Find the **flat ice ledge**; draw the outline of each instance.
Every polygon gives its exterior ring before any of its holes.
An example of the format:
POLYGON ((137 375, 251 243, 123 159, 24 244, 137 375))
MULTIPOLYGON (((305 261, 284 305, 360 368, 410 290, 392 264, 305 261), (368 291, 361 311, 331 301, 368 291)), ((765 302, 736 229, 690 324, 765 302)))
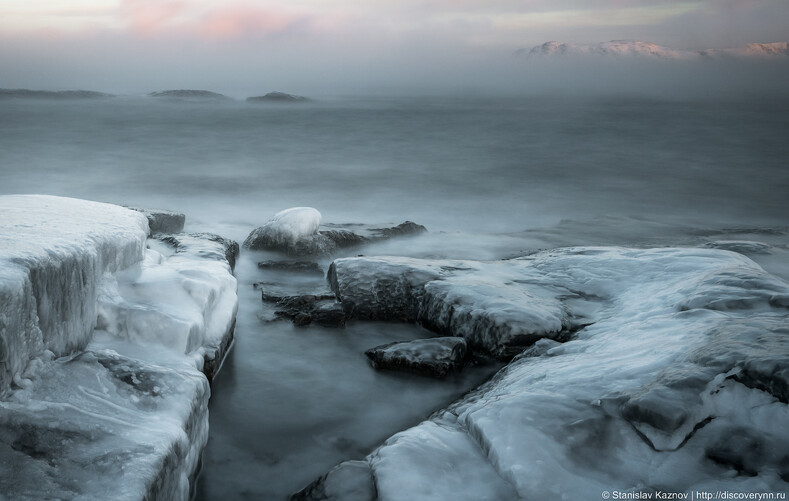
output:
POLYGON ((14 378, 18 378, 30 360, 49 350, 59 357, 86 347, 95 326, 97 287, 105 272, 115 272, 142 260, 148 228, 147 219, 142 214, 114 205, 45 195, 0 195, 0 395, 7 391, 14 378))
POLYGON ((238 245, 214 235, 177 235, 165 242, 148 242, 162 251, 145 248, 148 225, 144 215, 120 207, 54 197, 0 197, 3 245, 0 257, 0 289, 3 301, 0 311, 2 362, 15 370, 0 398, 0 499, 146 499, 187 500, 208 433, 209 378, 217 371, 232 336, 238 302, 231 266, 238 245))
POLYGON ((523 332, 538 343, 523 352, 489 382, 421 424, 393 436, 362 462, 337 467, 292 499, 349 499, 338 480, 354 472, 351 487, 371 478, 376 499, 599 499, 604 490, 646 493, 726 490, 733 492, 786 492, 789 478, 789 284, 765 272, 751 260, 734 252, 705 249, 669 249, 576 248, 558 249, 500 262, 432 261, 401 258, 354 258, 335 261, 330 271, 331 284, 349 312, 360 318, 418 321, 439 332, 463 336, 493 351, 521 344, 501 344, 523 332), (568 338, 556 337, 557 317, 562 325, 573 321, 581 328, 568 338))

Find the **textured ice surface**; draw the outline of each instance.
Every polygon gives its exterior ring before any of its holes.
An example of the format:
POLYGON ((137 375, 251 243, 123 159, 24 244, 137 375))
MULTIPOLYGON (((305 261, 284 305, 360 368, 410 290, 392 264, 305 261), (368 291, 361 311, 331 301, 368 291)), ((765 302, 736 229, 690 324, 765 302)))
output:
POLYGON ((208 363, 213 374, 232 334, 237 306, 236 285, 227 256, 231 244, 212 235, 184 236, 175 249, 156 241, 161 252, 145 248, 148 225, 143 214, 110 205, 49 197, 13 197, 1 197, 3 241, 0 281, 3 293, 2 330, 4 366, 14 368, 7 360, 18 361, 17 373, 0 401, 0 493, 12 499, 186 499, 207 438, 209 385, 203 370, 208 363), (26 351, 19 353, 7 350, 21 345, 26 351))
POLYGON ((29 360, 48 350, 59 356, 84 348, 95 325, 98 286, 104 274, 124 268, 142 259, 148 225, 144 215, 117 206, 80 200, 40 195, 0 196, 0 362, 0 394, 8 389, 12 380, 19 377, 29 360))
POLYGON ((719 249, 678 249, 570 248, 544 252, 517 259, 490 263, 410 260, 401 258, 358 258, 335 261, 331 271, 333 286, 347 306, 367 318, 407 319, 478 342, 493 351, 520 346, 499 340, 543 337, 489 382, 421 425, 397 434, 367 457, 380 499, 461 498, 471 493, 481 499, 599 499, 603 491, 623 490, 652 491, 728 490, 742 492, 785 492, 789 486, 789 302, 789 283, 770 275, 743 255, 719 249), (578 331, 550 340, 557 331, 574 323, 578 331), (469 464, 476 462, 474 483, 469 487, 469 464), (501 494, 503 487, 515 490, 516 496, 501 494), (498 311, 498 323, 485 312, 498 311))

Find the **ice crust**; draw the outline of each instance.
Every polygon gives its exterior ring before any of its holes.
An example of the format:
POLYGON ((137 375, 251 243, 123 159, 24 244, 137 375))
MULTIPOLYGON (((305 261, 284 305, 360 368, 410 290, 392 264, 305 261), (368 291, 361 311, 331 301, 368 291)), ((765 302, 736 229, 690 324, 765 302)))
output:
POLYGON ((0 402, 0 493, 13 499, 187 499, 208 434, 209 381, 203 371, 206 364, 213 375, 232 335, 238 300, 227 252, 238 246, 213 235, 176 235, 177 247, 162 241, 149 241, 155 249, 146 249, 147 221, 143 214, 111 205, 52 197, 14 196, 0 198, 3 250, 0 262, 0 287, 3 292, 2 327, 4 357, 17 365, 4 364, 16 370, 0 402))
POLYGON ((789 478, 789 284, 767 273, 745 256, 724 250, 667 248, 640 250, 620 248, 568 248, 500 262, 430 261, 401 258, 353 258, 334 261, 329 278, 340 299, 357 317, 417 321, 445 334, 458 335, 501 356, 522 351, 494 379, 422 424, 396 435, 367 457, 380 499, 463 498, 470 493, 478 499, 599 499, 603 491, 623 490, 683 492, 726 489, 741 492, 787 491, 789 478), (524 335, 536 345, 523 352, 524 335), (467 465, 474 463, 472 486, 467 465), (501 494, 510 487, 516 495, 501 494))
POLYGON ((58 356, 67 354, 85 347, 95 326, 98 287, 105 273, 123 269, 142 259, 148 228, 147 219, 141 214, 108 204, 41 195, 0 196, 0 363, 0 395, 7 391, 12 381, 20 376, 30 360, 48 350, 58 356))

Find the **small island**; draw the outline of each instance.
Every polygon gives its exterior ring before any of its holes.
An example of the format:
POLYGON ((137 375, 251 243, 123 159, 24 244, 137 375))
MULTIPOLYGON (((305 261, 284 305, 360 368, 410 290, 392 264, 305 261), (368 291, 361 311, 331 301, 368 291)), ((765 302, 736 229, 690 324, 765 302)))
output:
POLYGON ((230 98, 222 94, 205 90, 179 89, 175 90, 168 90, 148 93, 149 97, 164 98, 179 100, 229 100, 230 98))
POLYGON ((256 96, 247 98, 247 102, 264 102, 287 103, 307 102, 311 100, 307 97, 274 91, 261 96, 256 96))

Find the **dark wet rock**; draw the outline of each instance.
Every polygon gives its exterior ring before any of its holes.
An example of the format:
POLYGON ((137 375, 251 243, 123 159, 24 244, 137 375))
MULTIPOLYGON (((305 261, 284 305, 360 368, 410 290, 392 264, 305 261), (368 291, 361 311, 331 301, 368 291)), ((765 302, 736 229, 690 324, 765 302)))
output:
POLYGON ((321 230, 321 234, 332 240, 338 248, 345 248, 359 246, 367 243, 371 241, 371 238, 346 230, 321 230))
POLYGON ((299 103, 311 101, 311 100, 303 96, 289 94, 287 93, 274 91, 261 96, 255 96, 247 98, 247 102, 261 103, 262 102, 285 103, 299 103))
MULTIPOLYGON (((789 359, 779 354, 774 355, 767 355, 762 358, 752 358, 744 363, 741 373, 734 378, 749 387, 761 390, 769 393, 779 400, 784 403, 789 403, 789 359)), ((785 335, 789 337, 789 331, 785 335)))
POLYGON ((155 92, 151 92, 148 96, 158 98, 166 98, 176 100, 229 100, 230 98, 221 94, 205 90, 180 89, 176 90, 168 90, 155 92))
POLYGON ((284 271, 288 272, 323 275, 323 270, 318 263, 310 261, 276 261, 270 260, 257 263, 258 268, 264 270, 284 271))
POLYGON ((346 461, 335 467, 305 488, 289 497, 291 501, 376 501, 378 497, 372 470, 367 461, 346 461))
POLYGON ((150 235, 162 233, 182 233, 185 222, 185 215, 183 214, 167 210, 153 209, 134 207, 126 207, 132 210, 139 212, 145 215, 148 220, 149 225, 150 235))
POLYGON ((103 99, 115 97, 114 95, 100 92, 83 90, 53 91, 48 91, 24 89, 0 89, 0 99, 7 98, 30 99, 60 99, 64 100, 69 99, 103 99))
POLYGON ((336 296, 329 294, 323 295, 279 296, 270 295, 263 292, 261 297, 264 302, 274 303, 275 314, 280 317, 288 318, 297 326, 305 326, 313 323, 326 327, 344 327, 346 323, 346 316, 341 304, 336 301, 336 296))
POLYGON ((258 228, 252 232, 244 242, 244 247, 253 250, 269 250, 281 252, 290 256, 321 256, 331 254, 336 248, 335 242, 329 238, 319 233, 302 237, 294 241, 284 241, 270 234, 262 228, 258 228))
POLYGON ((705 450, 706 457, 719 464, 735 469, 738 473, 755 477, 765 464, 766 448, 762 439, 745 428, 737 427, 728 430, 726 434, 718 441, 709 445, 705 450))
POLYGON ((333 303, 323 303, 316 306, 311 312, 312 322, 325 327, 344 327, 346 323, 346 316, 341 304, 335 302, 333 303))
POLYGON ((226 261, 230 266, 231 270, 233 270, 240 251, 238 243, 215 234, 209 233, 192 233, 190 234, 164 235, 156 237, 156 239, 172 247, 176 254, 181 253, 195 255, 202 258, 226 261))
POLYGON ((438 338, 420 339, 414 341, 390 343, 367 350, 365 354, 370 360, 374 368, 379 369, 406 370, 439 378, 445 377, 450 371, 460 369, 467 354, 467 345, 465 339, 458 337, 442 337, 438 338))
POLYGON ((371 232, 380 239, 384 239, 401 236, 416 235, 427 232, 427 229, 423 226, 410 221, 406 221, 396 226, 387 228, 377 228, 371 229, 371 232))

